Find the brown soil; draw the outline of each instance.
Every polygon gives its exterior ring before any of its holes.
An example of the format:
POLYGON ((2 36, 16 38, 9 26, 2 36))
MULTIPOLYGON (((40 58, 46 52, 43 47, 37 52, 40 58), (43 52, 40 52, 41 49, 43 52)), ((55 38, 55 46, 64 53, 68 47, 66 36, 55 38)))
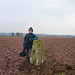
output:
POLYGON ((44 63, 39 65, 40 66, 35 66, 34 64, 30 64, 29 61, 28 63, 26 57, 23 57, 19 56, 19 54, 22 50, 23 41, 24 37, 0 37, 0 75, 75 75, 75 38, 66 38, 58 37, 60 38, 54 37, 39 37, 40 40, 43 40, 44 44, 45 57, 45 61, 44 63))

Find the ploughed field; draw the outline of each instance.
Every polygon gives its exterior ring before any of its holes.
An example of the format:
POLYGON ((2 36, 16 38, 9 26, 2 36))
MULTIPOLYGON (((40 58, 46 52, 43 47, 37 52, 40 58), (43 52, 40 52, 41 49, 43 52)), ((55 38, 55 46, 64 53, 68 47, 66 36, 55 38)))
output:
POLYGON ((45 61, 44 63, 39 65, 40 66, 37 66, 33 64, 31 64, 28 62, 27 61, 26 57, 23 57, 19 56, 19 54, 22 50, 24 37, 0 37, 0 75, 75 75, 75 38, 71 38, 55 37, 39 37, 39 40, 43 40, 45 56, 45 61))

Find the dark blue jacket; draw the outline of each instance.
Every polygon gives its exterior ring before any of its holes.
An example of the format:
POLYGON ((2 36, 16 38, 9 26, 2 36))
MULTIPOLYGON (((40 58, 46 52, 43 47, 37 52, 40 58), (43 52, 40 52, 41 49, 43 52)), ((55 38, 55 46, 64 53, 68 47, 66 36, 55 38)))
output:
POLYGON ((24 38, 23 46, 28 48, 32 48, 33 40, 38 40, 38 38, 35 34, 31 33, 30 33, 26 34, 26 36, 24 38))

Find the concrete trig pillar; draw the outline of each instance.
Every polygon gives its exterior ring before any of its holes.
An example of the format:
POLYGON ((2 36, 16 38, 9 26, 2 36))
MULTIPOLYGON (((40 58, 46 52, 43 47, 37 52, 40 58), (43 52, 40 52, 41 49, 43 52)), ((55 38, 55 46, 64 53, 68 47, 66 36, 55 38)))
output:
POLYGON ((30 61, 30 63, 37 65, 39 65, 45 61, 45 58, 43 45, 43 40, 34 40, 33 43, 31 54, 30 61))

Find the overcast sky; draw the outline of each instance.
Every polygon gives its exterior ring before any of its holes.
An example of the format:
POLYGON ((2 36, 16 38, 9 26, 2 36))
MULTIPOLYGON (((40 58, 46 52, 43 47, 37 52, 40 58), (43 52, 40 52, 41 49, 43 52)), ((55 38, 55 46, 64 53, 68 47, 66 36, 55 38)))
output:
POLYGON ((34 33, 39 33, 54 34, 62 34, 67 35, 65 34, 75 35, 75 0, 0 0, 0 32, 22 32, 26 33, 28 32, 28 28, 31 27, 33 27, 34 31, 34 33))

